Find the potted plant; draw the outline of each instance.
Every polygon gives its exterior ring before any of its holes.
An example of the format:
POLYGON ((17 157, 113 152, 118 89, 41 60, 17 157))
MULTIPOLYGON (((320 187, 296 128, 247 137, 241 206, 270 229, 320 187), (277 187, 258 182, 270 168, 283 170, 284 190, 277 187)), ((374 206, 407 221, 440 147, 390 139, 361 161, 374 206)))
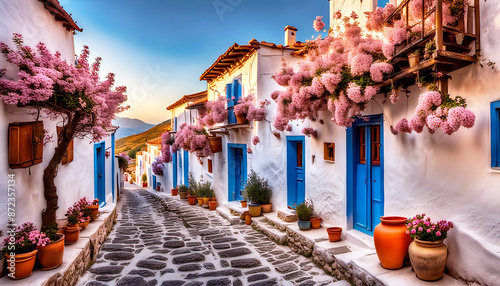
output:
POLYGON ((427 281, 434 281, 442 278, 445 268, 448 255, 448 251, 447 247, 443 242, 446 238, 449 230, 454 227, 452 221, 441 220, 436 223, 432 223, 430 218, 423 215, 417 215, 407 220, 407 229, 406 233, 410 235, 413 240, 408 249, 410 260, 416 275, 419 279, 427 281))
POLYGON ((341 238, 342 228, 340 227, 330 227, 326 229, 328 234, 329 240, 331 242, 335 242, 340 240, 341 238))
POLYGON ((310 220, 311 224, 311 228, 314 229, 318 229, 322 226, 321 225, 322 218, 317 215, 318 214, 314 214, 312 218, 310 220))
POLYGON ((436 50, 435 41, 436 40, 431 40, 426 43, 424 51, 424 57, 425 59, 432 58, 433 55, 436 50))
POLYGON ((250 213, 249 212, 249 211, 245 212, 244 211, 244 216, 246 225, 251 225, 252 219, 252 217, 250 213))
POLYGON ((51 240, 44 245, 37 246, 38 251, 37 255, 37 259, 41 266, 42 266, 41 270, 49 270, 54 269, 58 267, 62 264, 63 260, 64 250, 64 234, 58 233, 58 227, 56 223, 54 223, 43 229, 42 228, 42 232, 51 240))
POLYGON ((307 230, 311 228, 311 225, 310 220, 313 216, 314 212, 314 208, 312 202, 309 200, 305 200, 307 201, 302 202, 295 207, 296 213, 298 217, 298 223, 299 229, 303 230, 307 230))
POLYGON ((253 100, 253 96, 252 95, 248 95, 239 99, 237 104, 234 107, 234 113, 236 117, 238 125, 239 124, 249 123, 248 122, 247 117, 248 111, 249 113, 249 108, 252 104, 253 100))
POLYGON ((171 190, 171 195, 173 196, 177 196, 179 191, 178 186, 172 189, 171 190))
POLYGON ((142 182, 143 189, 144 188, 146 188, 148 186, 147 181, 147 175, 145 174, 143 174, 141 178, 142 182))
POLYGON ((200 183, 198 189, 199 193, 198 195, 203 197, 203 205, 209 206, 208 204, 210 200, 211 197, 215 196, 214 193, 213 189, 211 187, 211 183, 207 181, 207 182, 200 183))
POLYGON ((100 199, 96 198, 88 205, 89 210, 90 208, 91 214, 91 218, 90 222, 91 222, 95 221, 99 214, 99 200, 100 199))
POLYGON ((408 55, 408 58, 410 67, 414 67, 414 66, 418 65, 420 57, 420 50, 418 49, 408 55))
POLYGON ((248 177, 247 183, 243 192, 243 196, 247 201, 251 201, 251 204, 249 204, 249 211, 253 217, 260 216, 261 212, 268 213, 266 212, 271 212, 272 208, 270 201, 272 194, 272 188, 269 184, 268 180, 264 179, 257 175, 255 171, 252 169, 248 177))
POLYGON ((211 210, 215 210, 217 207, 217 200, 212 200, 210 201, 209 202, 209 209, 211 210))
POLYGON ((187 196, 189 204, 192 205, 196 205, 197 199, 197 192, 198 184, 192 175, 192 173, 189 174, 188 182, 189 186, 188 191, 188 196, 187 196))
POLYGON ((247 206, 247 200, 242 200, 240 201, 242 208, 246 208, 247 206))
POLYGON ((80 220, 80 213, 79 209, 74 206, 68 208, 66 215, 67 217, 67 224, 65 228, 64 226, 65 244, 68 244, 67 245, 76 243, 78 241, 81 228, 78 224, 80 220))
POLYGON ((87 201, 86 197, 85 197, 81 199, 74 205, 80 210, 81 214, 79 225, 82 227, 82 230, 86 229, 91 219, 92 213, 91 208, 90 210, 89 206, 92 202, 87 201))
POLYGON ((49 238, 46 237, 44 233, 40 233, 35 226, 30 221, 16 228, 14 237, 14 241, 11 241, 11 235, 4 240, 4 246, 1 253, 5 256, 8 264, 9 276, 12 279, 21 279, 30 276, 32 272, 36 259, 36 255, 38 251, 36 247, 45 245, 49 242, 49 238))
POLYGON ((180 199, 187 199, 188 195, 188 191, 189 189, 186 185, 182 184, 178 186, 178 192, 180 199))
POLYGON ((382 266, 387 269, 400 269, 403 265, 404 259, 408 251, 408 247, 411 241, 410 237, 406 233, 406 218, 397 216, 385 216, 380 218, 381 223, 376 226, 374 230, 374 243, 377 254, 382 266))

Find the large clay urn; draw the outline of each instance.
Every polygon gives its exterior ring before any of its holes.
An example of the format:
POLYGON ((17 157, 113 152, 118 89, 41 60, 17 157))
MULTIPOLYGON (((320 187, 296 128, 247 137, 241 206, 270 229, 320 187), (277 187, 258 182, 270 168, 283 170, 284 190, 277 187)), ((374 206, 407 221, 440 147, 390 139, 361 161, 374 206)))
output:
POLYGON ((443 242, 443 240, 437 241, 423 241, 415 238, 409 247, 409 255, 412 266, 417 277, 422 280, 429 281, 433 281, 442 279, 445 268, 448 255, 448 250, 446 246, 443 242))
POLYGON ((382 266, 387 269, 400 269, 403 265, 404 259, 407 254, 409 245, 410 245, 411 241, 410 235, 406 234, 406 217, 390 216, 386 216, 381 218, 381 223, 377 225, 374 231, 374 242, 377 254, 382 266))

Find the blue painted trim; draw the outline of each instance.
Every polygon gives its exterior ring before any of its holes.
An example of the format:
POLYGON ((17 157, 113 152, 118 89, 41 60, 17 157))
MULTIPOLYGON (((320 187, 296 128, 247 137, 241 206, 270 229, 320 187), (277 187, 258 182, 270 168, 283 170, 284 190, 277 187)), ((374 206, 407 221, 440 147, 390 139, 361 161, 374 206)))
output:
MULTIPOLYGON (((356 119, 353 123, 352 126, 347 128, 346 133, 346 167, 347 173, 346 180, 347 178, 346 187, 346 201, 347 205, 346 209, 347 221, 347 225, 357 230, 372 236, 375 226, 371 226, 371 230, 367 230, 360 228, 356 228, 354 221, 354 197, 355 175, 354 177, 355 169, 355 163, 357 160, 357 154, 354 153, 354 127, 380 125, 380 142, 381 140, 380 157, 381 179, 382 197, 381 206, 383 211, 385 208, 385 202, 384 198, 385 194, 384 189, 384 167, 385 163, 384 156, 384 141, 383 114, 373 115, 363 116, 369 118, 368 122, 360 118, 356 119)), ((366 147, 368 152, 366 161, 371 160, 371 148, 366 147)), ((367 172, 367 181, 371 183, 371 172, 367 172)), ((369 210, 371 219, 371 190, 369 196, 370 205, 369 210)))
POLYGON ((239 199, 237 195, 233 193, 236 187, 235 175, 230 173, 235 169, 234 149, 241 149, 243 156, 243 168, 242 173, 244 177, 244 185, 247 181, 247 154, 246 149, 247 151, 247 145, 245 144, 227 143, 228 161, 228 201, 239 199))
POLYGON ((177 187, 177 152, 173 152, 172 154, 173 160, 172 158, 173 166, 173 188, 177 187))
POLYGON ((105 192, 106 188, 105 184, 106 180, 105 179, 105 159, 103 159, 105 155, 105 141, 103 141, 98 143, 94 143, 94 198, 99 198, 100 201, 105 203, 105 192), (98 164, 101 164, 103 173, 102 176, 102 181, 104 184, 104 192, 103 197, 100 197, 99 191, 98 176, 97 172, 98 168, 98 164), (98 158, 97 153, 97 149, 101 147, 101 153, 100 158, 98 158))
POLYGON ((491 109, 490 113, 491 121, 491 167, 500 167, 500 101, 496 101, 490 103, 491 109))
POLYGON ((183 155, 184 165, 183 175, 184 185, 186 185, 188 188, 189 186, 188 182, 189 176, 189 152, 185 150, 184 151, 183 155))
POLYGON ((114 132, 111 136, 112 152, 111 150, 112 156, 112 190, 111 188, 112 196, 112 201, 114 204, 115 200, 115 189, 116 191, 115 184, 115 134, 114 132))
POLYGON ((306 151, 305 144, 305 136, 288 135, 290 136, 286 136, 287 147, 286 151, 287 165, 287 204, 290 206, 295 203, 300 203, 296 195, 293 197, 290 196, 291 191, 291 187, 296 185, 295 182, 296 178, 295 173, 296 163, 295 161, 296 151, 293 145, 298 142, 302 142, 303 150, 302 155, 302 159, 304 171, 304 188, 306 184, 306 172, 305 149, 306 151))

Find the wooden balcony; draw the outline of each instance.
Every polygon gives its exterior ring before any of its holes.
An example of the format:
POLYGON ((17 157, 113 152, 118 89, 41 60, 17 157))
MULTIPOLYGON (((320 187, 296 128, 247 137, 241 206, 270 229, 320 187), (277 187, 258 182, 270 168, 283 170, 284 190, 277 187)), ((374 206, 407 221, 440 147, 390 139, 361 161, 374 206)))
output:
POLYGON ((388 26, 399 20, 405 21, 408 36, 406 40, 394 48, 394 56, 391 60, 394 70, 379 87, 386 89, 392 85, 406 87, 415 84, 417 78, 433 79, 438 72, 445 74, 452 72, 476 62, 480 47, 480 41, 479 0, 474 0, 474 6, 468 6, 467 12, 462 15, 457 21, 443 25, 442 8, 442 0, 436 0, 436 7, 425 5, 431 1, 423 1, 421 18, 415 19, 410 17, 410 0, 405 0, 398 7, 386 20, 388 26), (427 44, 432 41, 435 43, 435 51, 426 58, 421 57, 420 63, 410 68, 408 56, 417 50, 424 51, 427 44), (435 23, 429 21, 435 19, 435 23))

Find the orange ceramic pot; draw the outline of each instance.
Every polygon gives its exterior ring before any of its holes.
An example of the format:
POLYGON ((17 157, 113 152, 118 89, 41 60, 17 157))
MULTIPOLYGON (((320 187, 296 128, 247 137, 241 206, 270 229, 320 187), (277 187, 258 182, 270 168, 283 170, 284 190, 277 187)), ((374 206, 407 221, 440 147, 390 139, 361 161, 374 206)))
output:
POLYGON ((204 205, 208 205, 208 204, 210 200, 210 198, 206 197, 204 198, 203 199, 203 203, 204 205))
POLYGON ((332 242, 340 241, 341 237, 342 228, 340 227, 331 227, 326 229, 329 237, 329 241, 332 242))
POLYGON ((241 200, 243 201, 240 201, 242 208, 246 208, 247 206, 247 201, 245 200, 241 200))
POLYGON ((403 265, 404 259, 408 252, 408 248, 411 242, 410 235, 406 234, 406 217, 390 216, 385 217, 381 217, 381 222, 374 230, 374 242, 377 254, 382 266, 387 269, 400 269, 403 265))
POLYGON ((198 203, 200 206, 203 205, 203 198, 199 198, 201 197, 197 198, 198 203))
POLYGON ((83 222, 78 223, 82 230, 86 229, 86 228, 88 225, 90 221, 90 219, 88 220, 86 220, 83 222))
POLYGON ((188 196, 187 197, 188 201, 190 205, 196 205, 197 201, 197 196, 190 195, 188 196))
POLYGON ((77 225, 67 225, 64 229, 65 240, 65 244, 70 245, 70 244, 74 244, 78 241, 81 228, 77 225))
POLYGON ((91 218, 90 222, 96 221, 95 220, 97 217, 99 213, 99 209, 98 211, 99 205, 91 205, 87 207, 91 210, 91 218))
POLYGON ((210 210, 215 210, 217 206, 217 201, 209 201, 209 206, 210 210))
POLYGON ((262 213, 270 213, 272 210, 272 204, 270 203, 268 204, 263 204, 261 205, 262 211, 262 213))
POLYGON ((246 215, 245 213, 245 219, 246 225, 251 225, 252 220, 252 216, 251 215, 247 213, 246 215))
POLYGON ((237 123, 240 124, 248 123, 248 121, 245 114, 234 114, 236 115, 237 123))
POLYGON ((42 267, 41 270, 49 270, 54 269, 58 267, 62 264, 63 260, 64 250, 64 244, 65 236, 61 233, 58 240, 54 242, 50 242, 50 243, 44 246, 37 246, 38 252, 36 257, 38 261, 42 267))
POLYGON ((15 280, 25 278, 31 275, 33 270, 34 265, 36 260, 36 255, 39 249, 35 249, 34 251, 27 253, 15 255, 16 256, 5 255, 7 267, 10 273, 13 273, 13 277, 10 278, 15 280))
POLYGON ((316 229, 320 228, 321 224, 321 218, 312 218, 310 219, 311 227, 311 228, 316 229))
POLYGON ((171 189, 171 195, 173 196, 177 196, 178 194, 178 189, 171 189))

